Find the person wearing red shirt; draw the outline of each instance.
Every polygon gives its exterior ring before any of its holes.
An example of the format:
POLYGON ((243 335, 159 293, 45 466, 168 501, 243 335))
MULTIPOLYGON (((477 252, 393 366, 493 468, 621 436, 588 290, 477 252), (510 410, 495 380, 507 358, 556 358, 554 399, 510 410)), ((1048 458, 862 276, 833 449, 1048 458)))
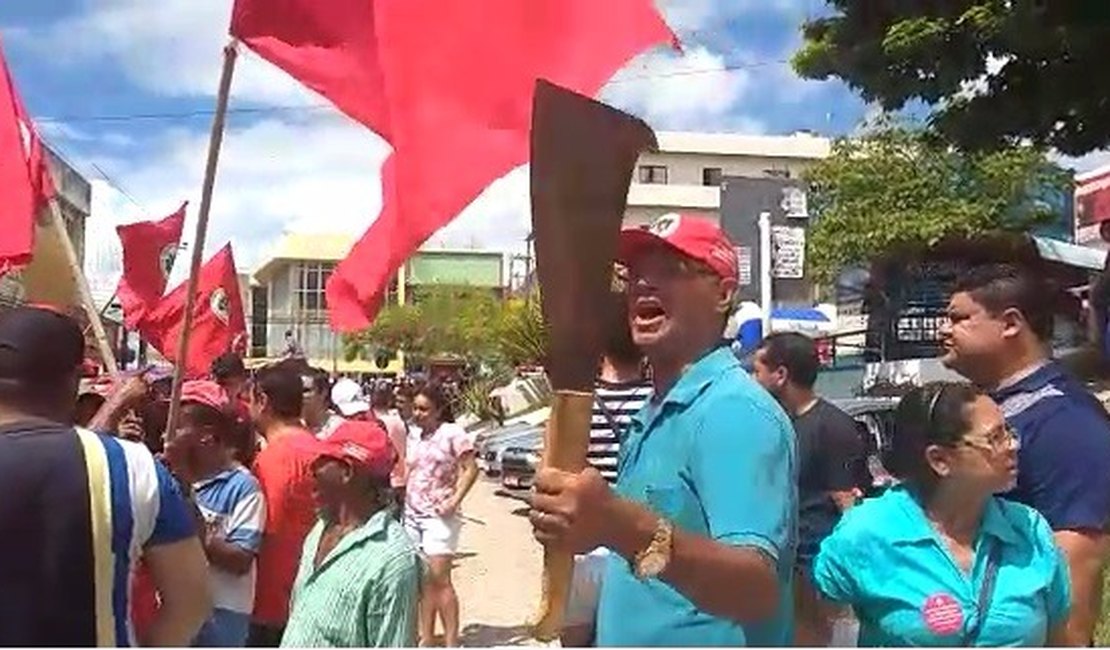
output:
POLYGON ((248 645, 254 647, 275 647, 279 645, 288 618, 290 596, 305 538, 316 521, 313 493, 312 454, 307 451, 303 439, 314 437, 302 424, 303 389, 300 373, 287 366, 278 365, 260 370, 252 389, 251 414, 257 428, 265 438, 266 445, 255 458, 253 470, 259 482, 265 499, 267 516, 257 566, 256 596, 248 645))

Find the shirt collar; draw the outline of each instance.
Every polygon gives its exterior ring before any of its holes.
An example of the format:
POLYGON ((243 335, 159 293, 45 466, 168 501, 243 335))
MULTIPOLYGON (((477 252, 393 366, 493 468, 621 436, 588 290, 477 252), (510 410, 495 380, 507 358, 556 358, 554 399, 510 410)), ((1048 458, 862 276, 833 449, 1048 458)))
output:
POLYGON ((718 346, 713 348, 699 359, 685 369, 677 381, 662 399, 662 404, 688 405, 692 402, 718 377, 725 371, 731 368, 740 369, 739 361, 729 348, 724 346, 718 346))
POLYGON ((1062 366, 1056 360, 1050 360, 1040 365, 1017 374, 1001 383, 998 388, 991 391, 991 395, 997 402, 1013 394, 1036 390, 1066 375, 1062 366))
MULTIPOLYGON (((891 499, 896 503, 899 517, 898 524, 890 527, 892 541, 896 543, 911 543, 935 540, 936 535, 923 509, 915 497, 905 486, 900 485, 891 488, 889 492, 891 499)), ((1014 544, 1019 542, 1021 538, 1005 515, 996 497, 987 500, 981 527, 981 533, 988 535, 1004 543, 1014 544)))
POLYGON ((238 472, 239 468, 240 467, 236 466, 222 471, 211 477, 194 482, 192 486, 194 490, 198 490, 215 483, 226 481, 238 472))

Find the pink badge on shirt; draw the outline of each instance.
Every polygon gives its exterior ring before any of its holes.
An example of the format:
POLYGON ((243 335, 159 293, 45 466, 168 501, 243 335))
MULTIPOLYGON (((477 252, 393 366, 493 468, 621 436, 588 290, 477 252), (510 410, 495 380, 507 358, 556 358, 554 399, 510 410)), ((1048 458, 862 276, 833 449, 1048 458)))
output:
POLYGON ((939 636, 946 636, 954 634, 961 630, 964 622, 962 609, 960 605, 951 595, 943 593, 933 595, 926 599, 922 609, 923 618, 930 632, 939 636))

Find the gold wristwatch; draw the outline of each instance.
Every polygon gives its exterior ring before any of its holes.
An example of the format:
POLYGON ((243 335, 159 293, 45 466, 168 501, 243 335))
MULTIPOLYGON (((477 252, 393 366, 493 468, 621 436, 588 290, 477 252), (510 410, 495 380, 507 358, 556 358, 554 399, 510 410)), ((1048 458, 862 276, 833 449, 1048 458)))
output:
POLYGON ((638 579, 643 580, 657 577, 664 572, 671 560, 673 540, 673 525, 668 521, 662 518, 658 521, 651 541, 646 548, 635 555, 634 562, 634 573, 638 579))

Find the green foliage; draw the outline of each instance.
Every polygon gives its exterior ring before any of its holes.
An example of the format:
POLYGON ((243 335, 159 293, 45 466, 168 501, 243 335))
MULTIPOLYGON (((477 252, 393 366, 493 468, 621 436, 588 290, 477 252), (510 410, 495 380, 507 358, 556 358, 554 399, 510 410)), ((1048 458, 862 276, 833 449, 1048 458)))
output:
POLYGON ((420 360, 439 355, 450 355, 462 358, 475 368, 484 368, 483 376, 499 375, 506 367, 537 364, 542 360, 546 346, 546 335, 537 297, 531 299, 511 298, 503 301, 487 289, 470 287, 422 287, 414 305, 392 305, 383 309, 369 329, 345 340, 348 358, 371 355, 379 350, 404 351, 411 359, 420 360))
POLYGON ((1110 23, 1106 19, 1106 3, 1094 1, 1072 2, 1037 0, 955 0, 943 2, 876 2, 869 0, 828 0, 832 15, 808 21, 803 27, 804 43, 793 59, 794 67, 804 77, 820 79, 839 77, 870 102, 878 102, 886 111, 898 110, 917 99, 931 106, 929 124, 949 141, 971 150, 992 149, 1029 141, 1073 156, 1110 145, 1110 120, 1105 119, 1110 101, 1110 76, 1099 72, 1110 54, 1110 23))
POLYGON ((832 154, 809 169, 806 178, 811 185, 810 202, 817 220, 809 234, 807 262, 818 280, 831 280, 845 266, 865 263, 900 246, 930 246, 950 236, 969 237, 1002 229, 1020 230, 1053 217, 1046 207, 1033 200, 1034 192, 1065 185, 1069 176, 1047 160, 1043 152, 1031 147, 1011 147, 995 152, 961 153, 920 132, 885 125, 859 138, 842 139, 834 143, 832 154))
POLYGON ((513 366, 542 366, 547 353, 548 339, 547 328, 543 318, 538 292, 524 299, 514 299, 507 302, 502 315, 500 337, 501 353, 513 366))

